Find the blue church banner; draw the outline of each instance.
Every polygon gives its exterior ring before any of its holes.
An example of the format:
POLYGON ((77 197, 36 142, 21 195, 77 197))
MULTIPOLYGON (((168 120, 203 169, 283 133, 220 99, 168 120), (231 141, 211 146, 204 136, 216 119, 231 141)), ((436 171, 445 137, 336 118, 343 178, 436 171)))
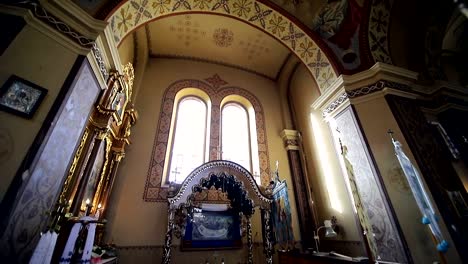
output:
POLYGON ((276 243, 278 244, 281 249, 290 249, 294 247, 294 238, 292 226, 291 209, 288 196, 288 190, 287 186, 286 181, 283 180, 282 182, 277 182, 275 187, 273 191, 273 198, 274 200, 272 208, 272 213, 273 229, 276 243))

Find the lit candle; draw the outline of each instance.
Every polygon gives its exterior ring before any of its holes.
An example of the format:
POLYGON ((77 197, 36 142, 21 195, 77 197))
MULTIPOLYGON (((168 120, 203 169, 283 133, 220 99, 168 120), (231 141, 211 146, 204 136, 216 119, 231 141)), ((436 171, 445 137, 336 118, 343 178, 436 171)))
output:
POLYGON ((99 202, 95 215, 93 216, 97 219, 99 219, 102 209, 102 206, 99 202))
POLYGON ((85 216, 88 216, 90 212, 90 210, 92 206, 90 204, 90 200, 89 198, 84 202, 86 203, 86 207, 85 216))

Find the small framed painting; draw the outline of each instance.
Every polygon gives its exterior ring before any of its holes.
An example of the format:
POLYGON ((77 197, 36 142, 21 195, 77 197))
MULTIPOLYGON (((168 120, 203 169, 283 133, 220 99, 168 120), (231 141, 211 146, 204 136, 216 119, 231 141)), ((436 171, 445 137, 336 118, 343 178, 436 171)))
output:
POLYGON ((13 74, 5 83, 0 90, 0 109, 4 111, 8 112, 27 118, 31 118, 44 98, 47 93, 47 90, 39 86, 21 78, 13 74))

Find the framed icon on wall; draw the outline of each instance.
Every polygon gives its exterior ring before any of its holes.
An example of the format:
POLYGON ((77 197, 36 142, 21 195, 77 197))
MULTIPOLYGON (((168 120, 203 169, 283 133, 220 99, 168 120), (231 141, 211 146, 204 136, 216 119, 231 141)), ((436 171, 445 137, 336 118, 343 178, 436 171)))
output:
POLYGON ((5 83, 0 90, 0 109, 6 112, 12 113, 30 119, 34 114, 37 109, 47 93, 47 90, 33 83, 23 79, 13 74, 5 83))

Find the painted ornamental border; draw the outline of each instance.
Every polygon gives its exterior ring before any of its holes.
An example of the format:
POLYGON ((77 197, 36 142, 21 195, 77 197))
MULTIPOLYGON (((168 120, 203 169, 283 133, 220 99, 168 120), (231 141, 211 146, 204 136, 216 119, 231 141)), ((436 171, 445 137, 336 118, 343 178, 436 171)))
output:
POLYGON ((201 13, 225 16, 242 21, 254 27, 259 29, 275 38, 297 55, 307 67, 315 79, 319 87, 321 92, 327 89, 337 78, 333 63, 334 57, 326 55, 330 52, 318 39, 318 36, 314 36, 313 33, 298 22, 290 19, 282 9, 281 12, 271 3, 258 0, 165 0, 147 1, 129 0, 114 9, 107 19, 109 23, 113 37, 117 45, 130 33, 140 26, 157 19, 170 15, 194 13, 201 13))
MULTIPOLYGON (((174 100, 176 95, 181 89, 188 88, 197 88, 207 93, 210 98, 212 104, 211 111, 209 153, 209 161, 218 160, 218 148, 220 140, 220 131, 221 127, 220 118, 220 112, 221 102, 226 96, 233 95, 239 95, 245 97, 252 105, 254 109, 257 133, 258 152, 260 168, 260 174, 262 185, 268 183, 270 179, 269 157, 264 114, 263 109, 258 99, 248 91, 238 87, 225 86, 226 82, 210 85, 200 80, 188 80, 179 80, 170 85, 165 92, 162 102, 156 133, 143 196, 144 201, 149 202, 167 202, 167 188, 162 187, 163 171, 170 133, 171 118, 173 113, 174 100)), ((210 82, 212 78, 205 79, 210 82)))

